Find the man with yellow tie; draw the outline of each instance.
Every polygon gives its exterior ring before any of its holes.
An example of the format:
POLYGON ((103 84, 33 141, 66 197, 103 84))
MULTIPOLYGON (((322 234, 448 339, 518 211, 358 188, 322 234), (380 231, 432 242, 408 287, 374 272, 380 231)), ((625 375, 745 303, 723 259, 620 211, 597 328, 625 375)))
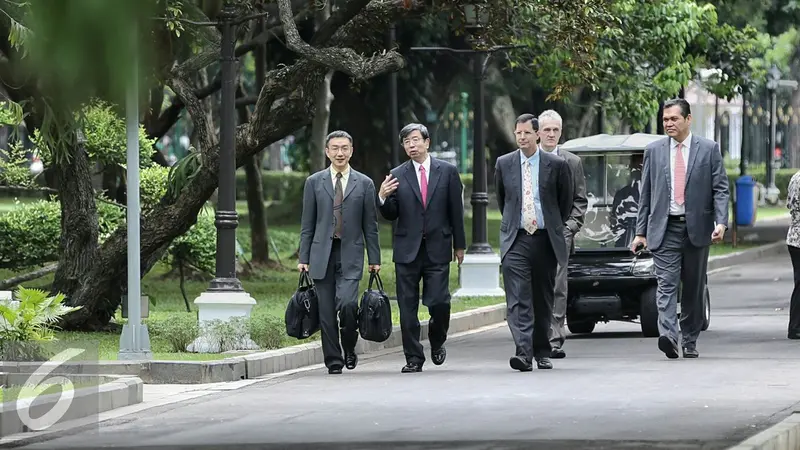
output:
POLYGON ((502 216, 500 231, 501 263, 508 310, 507 321, 516 346, 516 353, 509 361, 511 368, 525 372, 532 370, 532 361, 536 360, 537 369, 552 369, 549 333, 552 318, 555 278, 558 264, 567 264, 568 252, 564 236, 564 227, 572 209, 573 199, 573 186, 567 161, 558 156, 538 149, 538 120, 531 114, 523 114, 516 119, 515 136, 519 149, 498 158, 496 163, 495 178, 497 200, 502 216))
POLYGON ((636 236, 631 245, 631 251, 636 252, 646 247, 652 252, 658 285, 657 290, 658 323, 659 333, 658 348, 670 359, 678 358, 679 332, 677 312, 678 292, 681 291, 680 335, 684 358, 696 358, 700 355, 695 346, 703 324, 703 301, 705 293, 707 264, 710 244, 722 241, 727 228, 729 195, 728 180, 719 146, 715 141, 691 134, 691 110, 688 101, 679 98, 665 102, 663 110, 663 124, 668 137, 648 145, 644 154, 636 236))

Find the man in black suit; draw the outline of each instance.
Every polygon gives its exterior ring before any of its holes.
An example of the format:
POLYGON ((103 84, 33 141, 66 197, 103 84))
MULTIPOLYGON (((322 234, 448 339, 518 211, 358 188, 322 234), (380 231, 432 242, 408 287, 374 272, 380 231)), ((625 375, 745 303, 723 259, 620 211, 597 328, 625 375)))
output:
POLYGON ((406 365, 402 368, 401 373, 421 372, 425 359, 420 339, 420 323, 418 318, 419 298, 419 285, 422 280, 422 304, 427 306, 430 316, 428 337, 431 347, 431 359, 436 366, 443 364, 446 357, 445 343, 449 326, 451 297, 449 286, 450 262, 456 260, 462 264, 466 244, 461 179, 455 165, 428 156, 430 140, 427 128, 420 124, 409 124, 401 130, 399 138, 410 160, 391 170, 381 185, 378 195, 379 211, 385 219, 396 222, 393 247, 393 261, 395 265, 399 314, 406 365))
POLYGON ((573 190, 569 167, 566 161, 555 155, 538 149, 537 142, 538 121, 532 114, 523 114, 516 119, 515 135, 519 149, 497 158, 495 177, 497 200, 502 216, 500 235, 502 269, 508 309, 507 321, 516 346, 516 355, 509 360, 511 368, 522 371, 531 371, 534 358, 539 369, 551 369, 549 332, 553 310, 555 277, 558 265, 567 263, 568 251, 564 236, 564 224, 569 218, 573 202, 573 190))

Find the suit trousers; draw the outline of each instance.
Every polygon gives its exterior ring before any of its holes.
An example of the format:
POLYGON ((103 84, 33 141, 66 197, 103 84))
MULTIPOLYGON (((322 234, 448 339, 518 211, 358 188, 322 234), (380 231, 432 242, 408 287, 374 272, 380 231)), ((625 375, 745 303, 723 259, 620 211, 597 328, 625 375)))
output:
POLYGON ((800 247, 797 247, 789 245, 788 250, 793 268, 794 282, 794 286, 791 298, 789 315, 788 332, 789 337, 800 335, 800 247))
POLYGON ((704 312, 703 305, 707 278, 706 274, 709 251, 709 246, 697 247, 691 244, 687 233, 686 222, 679 218, 671 216, 668 220, 662 244, 653 252, 655 271, 657 279, 657 304, 659 315, 658 322, 659 334, 671 338, 675 343, 679 343, 679 321, 677 315, 677 307, 679 291, 681 308, 680 331, 683 346, 695 344, 702 329, 704 312))
POLYGON ((346 352, 354 352, 358 337, 358 325, 357 321, 359 280, 344 278, 342 273, 341 250, 341 243, 340 239, 335 239, 332 244, 331 253, 325 277, 319 280, 315 280, 319 305, 319 314, 323 355, 326 367, 345 365, 341 348, 346 352), (341 346, 339 339, 341 333, 341 346))
POLYGON ((534 358, 550 357, 551 349, 549 332, 553 314, 553 301, 555 280, 558 263, 546 230, 538 230, 532 236, 521 230, 503 259, 502 269, 507 306, 507 322, 516 346, 516 355, 530 362, 534 358))
MULTIPOLYGON (((552 348, 561 348, 565 341, 566 334, 564 330, 568 298, 568 264, 564 265, 558 264, 556 273, 554 295, 553 318, 550 330, 550 342, 552 348)), ((574 238, 571 232, 565 231, 565 242, 568 250, 572 249, 572 242, 574 238)))
POLYGON ((450 263, 438 264, 431 262, 427 253, 425 239, 423 239, 416 258, 412 263, 395 263, 397 296, 403 346, 406 362, 411 363, 424 364, 426 359, 423 352, 423 347, 420 341, 421 325, 418 317, 420 300, 420 293, 419 286, 422 281, 422 304, 428 307, 430 318, 428 325, 428 339, 432 349, 437 349, 444 345, 449 327, 450 317, 450 299, 449 285, 450 263))

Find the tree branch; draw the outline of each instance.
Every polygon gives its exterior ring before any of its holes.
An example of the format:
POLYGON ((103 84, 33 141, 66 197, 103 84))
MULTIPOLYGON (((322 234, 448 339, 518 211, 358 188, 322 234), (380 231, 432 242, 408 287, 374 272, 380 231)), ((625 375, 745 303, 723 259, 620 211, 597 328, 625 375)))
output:
POLYGON ((58 262, 53 264, 49 265, 24 274, 19 275, 5 280, 0 281, 0 290, 5 290, 9 288, 14 287, 24 282, 34 280, 56 271, 58 267, 58 262))
POLYGON ((317 46, 324 43, 330 39, 336 32, 340 28, 358 14, 372 0, 350 0, 341 7, 336 9, 327 20, 324 21, 312 38, 311 43, 312 46, 317 46))
POLYGON ((314 62, 346 74, 357 80, 368 79, 388 71, 392 71, 404 67, 405 62, 402 56, 394 51, 383 52, 375 56, 367 58, 348 48, 329 47, 322 49, 315 48, 303 41, 293 20, 290 0, 277 0, 280 18, 283 23, 287 46, 289 49, 314 62))
POLYGON ((198 99, 189 83, 181 76, 176 74, 168 80, 168 85, 182 101, 190 114, 198 136, 201 151, 206 151, 213 147, 214 141, 212 132, 208 123, 204 109, 199 99, 198 99))

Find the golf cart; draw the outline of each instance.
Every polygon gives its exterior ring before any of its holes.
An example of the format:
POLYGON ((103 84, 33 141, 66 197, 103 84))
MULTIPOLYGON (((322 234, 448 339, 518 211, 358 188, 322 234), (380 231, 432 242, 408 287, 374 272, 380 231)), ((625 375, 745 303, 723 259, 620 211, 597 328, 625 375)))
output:
MULTIPOLYGON (((665 136, 649 134, 615 135, 601 134, 568 141, 559 147, 581 157, 585 175, 588 204, 583 227, 574 239, 574 252, 570 257, 568 269, 568 296, 566 321, 569 331, 574 334, 591 333, 598 322, 607 322, 612 320, 634 322, 638 317, 644 337, 658 337, 656 294, 657 285, 652 254, 647 249, 634 253, 629 249, 635 234, 644 150, 645 146, 665 136)), ((707 286, 704 301, 703 331, 708 328, 710 321, 710 300, 707 286)))

